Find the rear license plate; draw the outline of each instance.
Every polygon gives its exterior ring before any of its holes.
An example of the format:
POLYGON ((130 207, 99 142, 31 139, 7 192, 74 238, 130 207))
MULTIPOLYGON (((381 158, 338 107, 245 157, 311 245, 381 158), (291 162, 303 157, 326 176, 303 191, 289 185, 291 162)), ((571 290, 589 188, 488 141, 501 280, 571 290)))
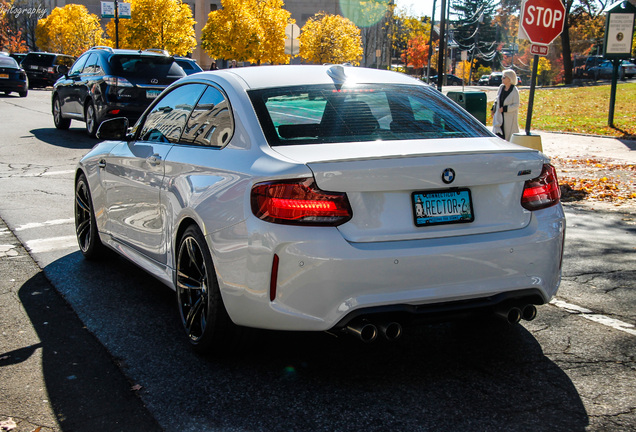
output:
POLYGON ((9 77, 9 75, 7 74, 0 74, 0 78, 4 79, 8 79, 9 77))
POLYGON ((412 195, 412 203, 415 226, 427 226, 444 224, 467 223, 474 221, 474 216, 470 191, 469 189, 454 189, 452 190, 443 190, 423 192, 414 192, 412 195))
POLYGON ((146 97, 149 99, 153 99, 157 97, 162 92, 159 90, 146 90, 146 97))

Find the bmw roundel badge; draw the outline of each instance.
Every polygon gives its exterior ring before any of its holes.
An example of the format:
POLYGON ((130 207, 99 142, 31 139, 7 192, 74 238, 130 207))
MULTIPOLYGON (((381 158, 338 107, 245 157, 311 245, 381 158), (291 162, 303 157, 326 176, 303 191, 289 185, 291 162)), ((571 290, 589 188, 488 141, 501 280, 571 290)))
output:
POLYGON ((453 182, 455 178, 455 172, 452 168, 448 168, 443 171, 442 176, 442 180, 445 184, 449 184, 453 182))

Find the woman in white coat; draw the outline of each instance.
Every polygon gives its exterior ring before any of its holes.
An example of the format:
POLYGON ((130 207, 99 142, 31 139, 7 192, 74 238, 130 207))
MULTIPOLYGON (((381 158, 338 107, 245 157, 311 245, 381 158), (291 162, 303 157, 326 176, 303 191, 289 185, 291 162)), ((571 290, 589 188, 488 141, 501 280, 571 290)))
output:
POLYGON ((502 83, 499 88, 495 102, 493 106, 493 132, 499 136, 509 141, 512 135, 519 132, 518 119, 518 111, 520 103, 519 93, 517 87, 517 75, 513 70, 508 69, 503 71, 502 83))

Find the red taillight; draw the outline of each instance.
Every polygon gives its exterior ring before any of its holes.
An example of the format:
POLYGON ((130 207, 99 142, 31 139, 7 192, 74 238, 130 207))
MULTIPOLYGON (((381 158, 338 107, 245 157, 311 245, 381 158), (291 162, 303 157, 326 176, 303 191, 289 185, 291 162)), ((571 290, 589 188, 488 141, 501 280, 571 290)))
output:
POLYGON ((560 200, 561 195, 555 168, 551 165, 545 164, 540 176, 534 179, 526 181, 521 201, 521 205, 526 209, 531 211, 546 208, 557 204, 560 200))
POLYGON ((113 109, 109 111, 109 114, 114 115, 118 115, 120 113, 120 109, 113 109))
POLYGON ((271 182, 257 184, 252 188, 251 203, 253 213, 262 220, 277 223, 288 224, 321 225, 337 226, 346 222, 352 218, 352 212, 347 197, 345 193, 326 192, 319 189, 311 179, 298 179, 300 180, 271 182))

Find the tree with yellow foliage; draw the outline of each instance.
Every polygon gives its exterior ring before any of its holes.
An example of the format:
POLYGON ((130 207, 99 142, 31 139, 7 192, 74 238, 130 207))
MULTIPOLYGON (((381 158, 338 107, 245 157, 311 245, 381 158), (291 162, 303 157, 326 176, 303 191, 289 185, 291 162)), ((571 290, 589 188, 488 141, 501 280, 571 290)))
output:
POLYGON ((110 44, 107 40, 102 39, 102 30, 97 15, 89 13, 85 6, 76 4, 68 4, 62 8, 56 6, 48 17, 38 20, 36 31, 36 43, 40 50, 78 56, 92 46, 110 44))
POLYGON ((350 63, 358 66, 363 53, 360 29, 348 19, 338 15, 325 14, 321 12, 308 20, 301 30, 300 41, 300 57, 310 62, 319 64, 326 63, 350 63))
POLYGON ((202 31, 201 46, 210 56, 215 58, 232 59, 260 64, 265 63, 280 64, 289 63, 289 58, 285 53, 285 27, 289 24, 296 22, 291 18, 291 13, 283 8, 284 4, 282 0, 221 0, 222 9, 210 12, 207 23, 202 31))
MULTIPOLYGON (((170 54, 184 56, 193 51, 197 45, 194 28, 195 22, 190 7, 180 0, 131 0, 131 19, 119 19, 119 48, 146 49, 153 48, 167 50, 170 54)), ((115 22, 112 18, 107 25, 107 32, 113 41, 115 38, 115 22)))

